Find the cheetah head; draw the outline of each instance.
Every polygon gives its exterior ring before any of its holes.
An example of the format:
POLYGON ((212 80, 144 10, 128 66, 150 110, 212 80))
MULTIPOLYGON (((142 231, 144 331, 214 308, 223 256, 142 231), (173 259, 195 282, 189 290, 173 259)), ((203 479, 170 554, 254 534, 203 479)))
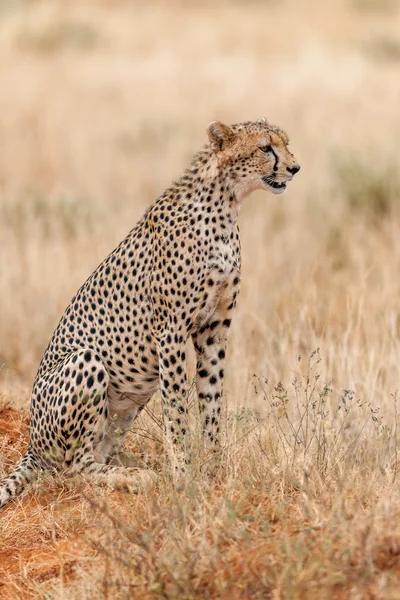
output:
POLYGON ((227 175, 231 181, 237 198, 240 199, 258 189, 268 190, 275 194, 281 194, 285 192, 287 184, 301 168, 288 148, 289 140, 285 132, 279 128, 271 125, 263 118, 255 122, 247 122, 228 126, 218 121, 212 122, 207 129, 211 150, 216 154, 218 170, 227 170, 227 175))

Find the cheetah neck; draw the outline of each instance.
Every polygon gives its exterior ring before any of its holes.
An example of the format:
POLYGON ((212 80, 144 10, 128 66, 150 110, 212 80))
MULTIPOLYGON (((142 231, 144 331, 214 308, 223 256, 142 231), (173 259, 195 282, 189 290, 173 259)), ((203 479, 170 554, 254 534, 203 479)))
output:
POLYGON ((238 195, 235 188, 236 182, 231 176, 228 167, 219 167, 217 155, 207 147, 204 150, 195 155, 190 167, 185 172, 183 176, 177 183, 174 191, 184 201, 190 202, 194 200, 198 201, 203 207, 206 206, 207 212, 217 217, 217 221, 226 224, 226 227, 231 228, 236 225, 243 198, 242 194, 238 195))

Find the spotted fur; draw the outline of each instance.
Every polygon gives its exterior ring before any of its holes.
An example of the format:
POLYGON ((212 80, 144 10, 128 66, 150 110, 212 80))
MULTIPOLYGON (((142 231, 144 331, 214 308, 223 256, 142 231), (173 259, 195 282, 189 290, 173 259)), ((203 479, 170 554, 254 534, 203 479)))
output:
POLYGON ((85 473, 97 480, 143 482, 141 471, 108 464, 137 416, 159 387, 161 392, 167 448, 173 469, 180 470, 187 431, 186 341, 192 336, 197 357, 197 388, 204 440, 207 449, 216 449, 219 443, 221 399, 227 338, 240 286, 241 259, 237 218, 243 198, 257 188, 282 193, 299 168, 288 148, 288 138, 283 131, 262 120, 229 126, 214 121, 208 128, 209 143, 194 158, 190 167, 147 211, 137 225, 86 281, 69 304, 54 333, 42 359, 32 392, 29 449, 15 469, 0 485, 0 508, 12 499, 42 470, 57 470, 68 474, 85 473))

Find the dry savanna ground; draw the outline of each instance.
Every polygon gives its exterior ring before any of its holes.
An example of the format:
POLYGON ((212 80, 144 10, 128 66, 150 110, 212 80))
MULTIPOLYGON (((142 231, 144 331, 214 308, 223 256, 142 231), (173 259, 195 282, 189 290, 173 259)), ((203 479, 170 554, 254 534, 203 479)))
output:
POLYGON ((137 221, 147 207, 181 171, 205 139, 205 126, 213 119, 235 122, 264 116, 287 130, 302 170, 283 198, 260 193, 247 200, 240 216, 243 258, 243 285, 229 345, 224 412, 223 449, 214 479, 207 478, 202 467, 208 460, 199 447, 195 393, 190 395, 194 453, 188 485, 183 493, 173 491, 163 455, 158 396, 129 436, 125 449, 148 459, 158 473, 158 481, 148 492, 135 495, 46 476, 0 514, 0 598, 92 599, 99 598, 361 599, 400 598, 400 466, 398 450, 400 367, 400 5, 396 0, 185 1, 0 1, 0 475, 6 474, 27 446, 29 393, 39 360, 60 315, 79 285, 137 221))

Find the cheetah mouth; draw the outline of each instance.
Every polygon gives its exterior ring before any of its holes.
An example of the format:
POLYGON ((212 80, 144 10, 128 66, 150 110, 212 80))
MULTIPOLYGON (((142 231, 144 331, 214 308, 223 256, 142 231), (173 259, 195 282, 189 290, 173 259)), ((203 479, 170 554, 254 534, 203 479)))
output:
POLYGON ((272 191, 277 194, 282 193, 286 190, 287 185, 286 181, 282 182, 278 182, 271 178, 271 176, 265 176, 261 178, 263 182, 272 191))

